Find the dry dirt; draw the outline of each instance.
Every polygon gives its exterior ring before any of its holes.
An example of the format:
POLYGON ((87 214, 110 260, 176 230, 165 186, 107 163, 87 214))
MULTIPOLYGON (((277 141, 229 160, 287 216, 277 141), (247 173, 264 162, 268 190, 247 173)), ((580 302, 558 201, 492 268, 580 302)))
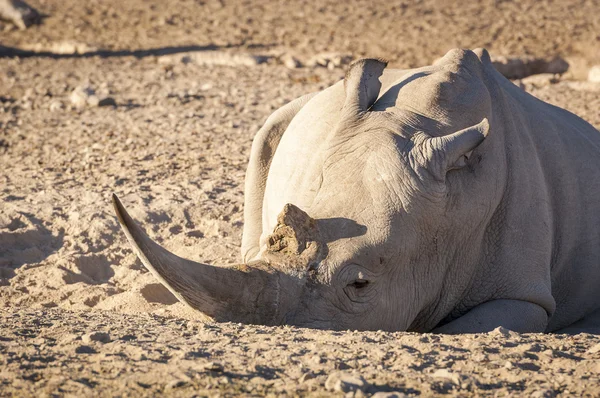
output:
POLYGON ((274 58, 288 53, 304 63, 323 52, 388 58, 395 67, 427 65, 453 47, 487 47, 494 55, 562 57, 571 63, 570 71, 560 78, 532 77, 519 83, 533 95, 574 112, 600 129, 600 83, 583 82, 590 65, 600 63, 600 1, 410 1, 375 4, 370 1, 124 1, 31 1, 32 5, 48 15, 43 24, 21 32, 6 26, 0 33, 0 46, 47 51, 37 56, 10 57, 0 47, 0 69, 0 308, 0 396, 110 396, 278 394, 351 395, 435 395, 600 396, 600 335, 521 335, 503 330, 472 336, 448 336, 374 332, 337 332, 206 323, 180 303, 141 266, 120 231, 110 203, 110 195, 117 192, 134 218, 144 223, 150 235, 178 255, 205 262, 224 264, 238 262, 243 210, 243 180, 252 138, 271 111, 297 96, 326 87, 342 78, 345 66, 288 68, 274 58), (269 61, 255 65, 241 54, 269 56, 269 61), (180 60, 191 49, 201 58, 180 60), (49 54, 48 50, 71 53, 78 50, 89 54, 49 54))

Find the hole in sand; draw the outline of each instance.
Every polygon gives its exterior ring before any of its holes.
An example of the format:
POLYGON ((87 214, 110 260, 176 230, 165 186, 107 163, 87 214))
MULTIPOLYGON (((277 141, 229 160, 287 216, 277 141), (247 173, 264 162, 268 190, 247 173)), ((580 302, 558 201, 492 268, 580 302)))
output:
MULTIPOLYGON (((93 281, 93 282, 102 283, 108 282, 111 277, 114 276, 114 272, 110 265, 109 261, 105 256, 99 255, 91 255, 89 256, 82 256, 75 259, 75 264, 81 275, 86 277, 93 281)), ((78 278, 75 278, 75 282, 79 282, 78 278)))
MULTIPOLYGON (((0 230, 0 267, 6 267, 17 268, 25 264, 34 264, 42 261, 62 247, 63 241, 64 231, 60 230, 58 235, 53 235, 51 231, 45 227, 43 220, 37 218, 31 214, 23 212, 19 212, 19 216, 12 219, 5 227, 0 230)), ((7 278, 13 277, 9 275, 7 278)))
POLYGON ((164 286, 158 283, 153 283, 145 286, 139 291, 145 299, 149 302, 156 303, 160 303, 169 305, 177 303, 178 299, 164 286))

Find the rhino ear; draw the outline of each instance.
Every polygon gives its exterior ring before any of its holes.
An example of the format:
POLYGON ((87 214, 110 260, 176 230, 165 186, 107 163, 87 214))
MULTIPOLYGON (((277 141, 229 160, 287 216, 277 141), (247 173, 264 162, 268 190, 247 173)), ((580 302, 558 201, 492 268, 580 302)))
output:
POLYGON ((431 170, 443 180, 447 171, 464 167, 467 165, 467 161, 472 151, 481 144, 489 133, 489 124, 486 117, 481 122, 475 125, 446 136, 429 138, 433 156, 431 160, 439 163, 430 165, 436 170, 431 170))
POLYGON ((362 113, 366 112, 373 104, 377 100, 381 87, 379 79, 387 65, 387 62, 377 59, 360 59, 351 65, 344 79, 344 86, 346 98, 345 100, 344 109, 348 117, 355 117, 362 113))

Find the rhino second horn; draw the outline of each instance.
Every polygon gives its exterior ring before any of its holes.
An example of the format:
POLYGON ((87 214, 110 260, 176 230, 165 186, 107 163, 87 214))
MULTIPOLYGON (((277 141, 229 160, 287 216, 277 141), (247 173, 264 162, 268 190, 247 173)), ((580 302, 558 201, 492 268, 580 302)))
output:
POLYGON ((352 64, 347 72, 344 80, 345 96, 344 112, 349 116, 357 116, 366 111, 374 104, 378 97, 381 89, 381 83, 379 79, 387 65, 387 62, 377 59, 360 59, 352 64))
POLYGON ((199 263, 176 256, 160 246, 149 238, 144 231, 128 214, 117 196, 113 194, 113 202, 116 213, 123 230, 138 257, 149 271, 182 302, 218 321, 227 321, 269 325, 281 323, 278 318, 279 308, 279 286, 281 275, 265 263, 220 267, 199 263))
POLYGON ((318 230, 315 220, 295 205, 288 203, 277 217, 277 224, 273 233, 268 238, 267 244, 269 252, 282 252, 294 255, 301 255, 310 241, 316 241, 318 238, 318 230))

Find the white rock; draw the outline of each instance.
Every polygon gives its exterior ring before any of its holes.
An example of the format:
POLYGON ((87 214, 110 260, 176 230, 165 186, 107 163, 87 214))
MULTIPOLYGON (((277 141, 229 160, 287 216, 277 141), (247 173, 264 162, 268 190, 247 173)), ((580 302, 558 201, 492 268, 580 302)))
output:
POLYGON ((290 54, 284 54, 280 59, 284 66, 288 68, 289 69, 295 69, 300 67, 301 65, 300 61, 290 54))
POLYGON ((73 91, 70 96, 70 100, 73 106, 78 108, 82 108, 88 105, 88 102, 91 97, 91 102, 94 103, 97 98, 95 95, 95 91, 91 87, 77 86, 73 91))
POLYGON ((335 372, 329 375, 325 383, 325 388, 329 391, 341 392, 345 393, 355 391, 365 391, 369 386, 362 376, 356 376, 346 372, 335 372))
POLYGON ((600 83, 600 65, 596 65, 591 68, 588 73, 588 81, 596 83, 600 83))
POLYGON ((60 110, 64 107, 62 102, 58 100, 54 100, 56 101, 52 101, 49 105, 49 110, 53 112, 59 111, 60 110))
POLYGON ((209 371, 216 372, 223 372, 224 368, 224 367, 221 363, 217 362, 209 362, 204 365, 204 369, 209 371))
POLYGON ((158 57, 158 63, 172 65, 181 63, 186 64, 193 64, 207 66, 221 65, 226 66, 243 66, 252 67, 265 62, 271 57, 264 55, 258 55, 246 53, 231 53, 223 51, 206 51, 204 52, 193 52, 171 55, 166 55, 158 57))
POLYGON ((450 372, 449 370, 445 369, 437 369, 432 375, 432 377, 437 378, 442 378, 447 379, 451 381, 456 385, 460 384, 460 378, 458 374, 456 373, 450 372))
POLYGON ((88 45, 87 43, 79 42, 75 40, 65 40, 56 42, 46 43, 40 42, 27 45, 27 44, 23 46, 23 49, 35 52, 49 52, 55 54, 84 54, 92 52, 98 51, 98 48, 88 45))
POLYGON ((172 380, 171 382, 167 383, 168 384, 164 387, 169 390, 172 389, 174 389, 179 388, 184 386, 188 383, 186 381, 182 380, 172 380))
POLYGON ((339 53, 332 52, 334 53, 320 53, 312 57, 307 61, 306 65, 310 67, 315 67, 319 66, 326 67, 329 69, 332 69, 342 67, 351 63, 353 57, 349 54, 339 53))

